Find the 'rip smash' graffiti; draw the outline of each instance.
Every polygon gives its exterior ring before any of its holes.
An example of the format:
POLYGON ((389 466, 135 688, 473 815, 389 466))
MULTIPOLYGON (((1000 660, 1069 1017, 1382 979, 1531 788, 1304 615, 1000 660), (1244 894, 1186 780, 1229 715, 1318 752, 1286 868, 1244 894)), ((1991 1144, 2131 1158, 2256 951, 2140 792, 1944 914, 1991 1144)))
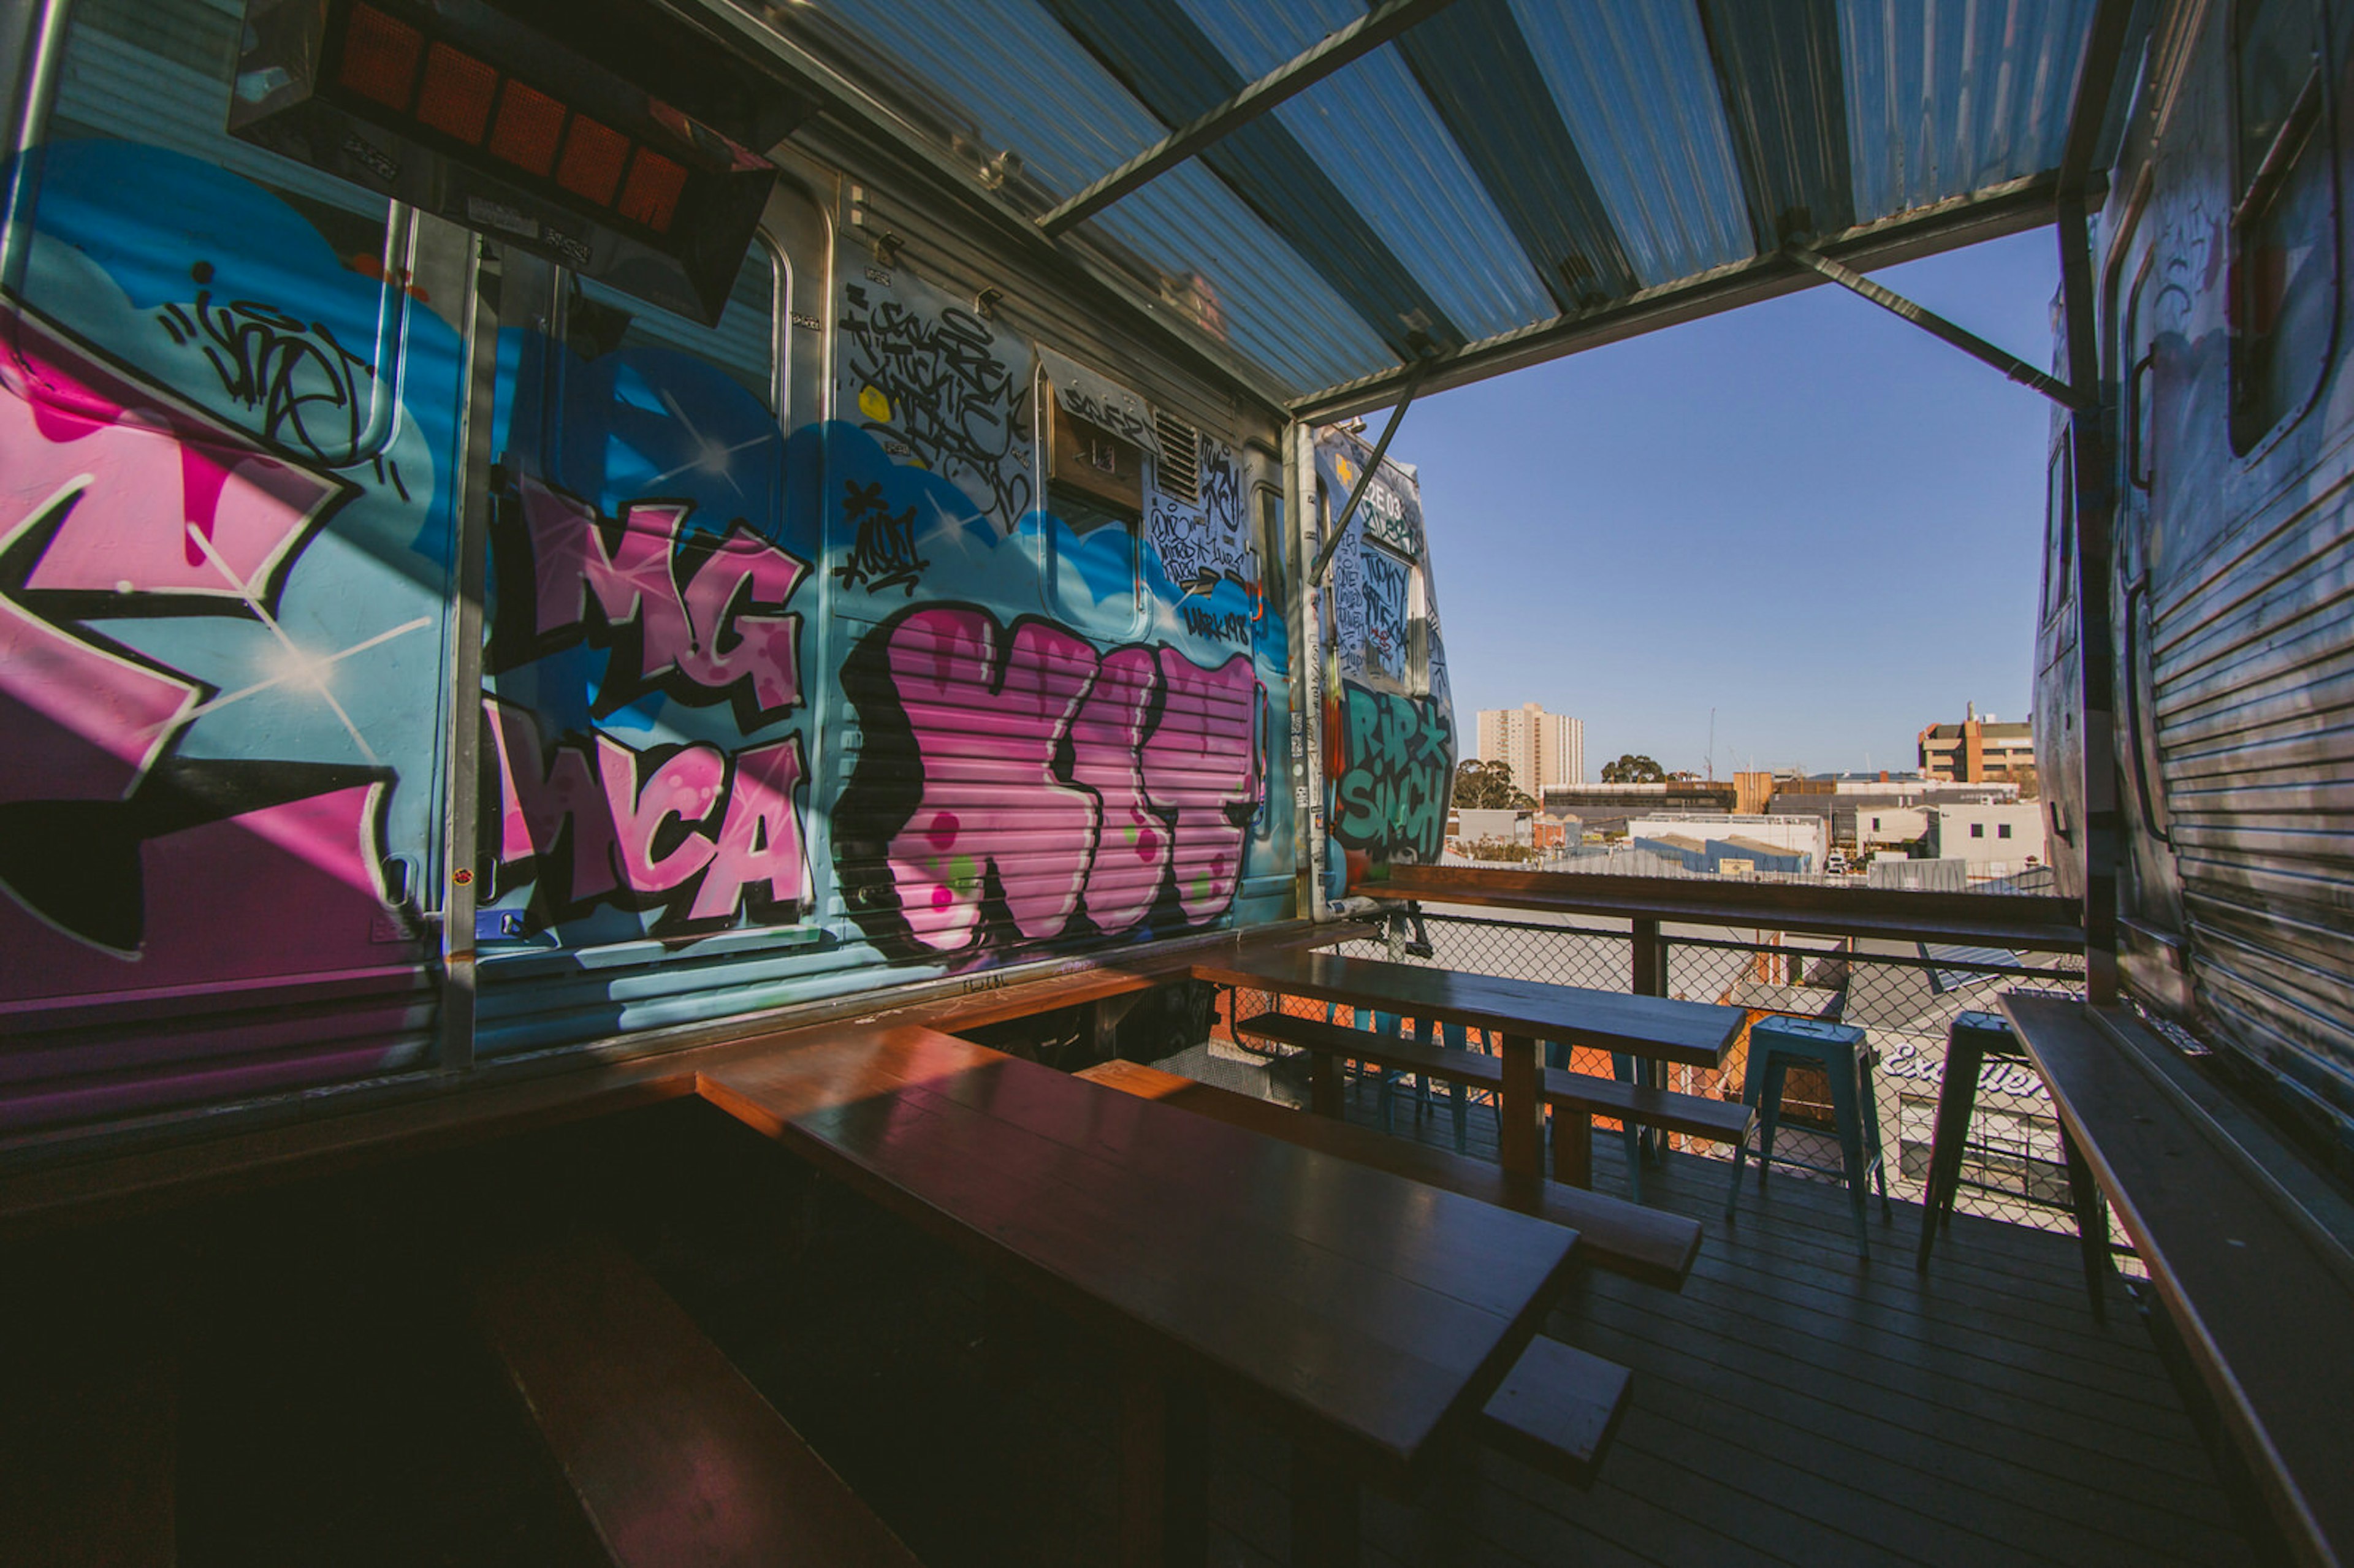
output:
POLYGON ((1443 708, 1435 701, 1374 692, 1351 683, 1344 685, 1343 724, 1346 767, 1337 782, 1333 832, 1346 847, 1368 851, 1375 862, 1436 862, 1441 852, 1452 753, 1451 734, 1443 708))
MULTIPOLYGON (((728 753, 707 742, 635 749, 603 733, 570 736, 548 747, 527 710, 486 695, 483 711, 501 787, 495 852, 504 882, 516 867, 538 883, 534 905, 541 919, 558 919, 599 900, 664 912, 657 927, 733 920, 748 897, 757 917, 807 899, 811 888, 796 796, 808 773, 797 735, 728 753)), ((591 715, 610 715, 653 689, 693 706, 731 701, 739 728, 750 733, 800 706, 799 615, 783 610, 809 567, 738 521, 724 534, 684 532, 690 508, 675 502, 634 502, 612 523, 586 503, 527 477, 504 537, 507 550, 527 552, 501 580, 531 584, 529 595, 502 592, 499 651, 510 667, 583 640, 610 653, 591 715)))
POLYGON ((943 952, 972 948, 1001 921, 1018 940, 1130 930, 1168 897, 1182 923, 1202 923, 1226 909, 1237 886, 1246 832, 1257 806, 1257 681, 1246 655, 1206 670, 1166 646, 1129 645, 1100 655, 1087 641, 1048 622, 1026 619, 1004 629, 984 609, 925 607, 903 613, 864 643, 844 677, 864 720, 864 751, 836 816, 838 854, 856 914, 871 934, 943 952))

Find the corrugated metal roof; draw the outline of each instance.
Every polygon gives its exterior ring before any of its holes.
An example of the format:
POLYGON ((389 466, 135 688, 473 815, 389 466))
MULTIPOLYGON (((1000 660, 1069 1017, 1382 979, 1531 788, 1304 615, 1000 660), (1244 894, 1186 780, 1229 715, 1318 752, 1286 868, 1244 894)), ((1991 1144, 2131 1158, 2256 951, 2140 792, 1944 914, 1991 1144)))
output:
MULTIPOLYGON (((1443 384, 1691 313, 1681 302, 1732 302, 1725 280, 1798 283, 1776 253, 1787 242, 1864 258, 2039 220, 2048 209, 2095 0, 1426 0, 1417 20, 1080 221, 1063 242, 1182 316, 1272 398, 1319 415, 1381 398, 1416 359, 1436 360, 1443 384)), ((891 111, 884 122, 953 168, 994 164, 996 200, 1033 220, 1350 26, 1394 12, 1399 0, 732 0, 891 111)))

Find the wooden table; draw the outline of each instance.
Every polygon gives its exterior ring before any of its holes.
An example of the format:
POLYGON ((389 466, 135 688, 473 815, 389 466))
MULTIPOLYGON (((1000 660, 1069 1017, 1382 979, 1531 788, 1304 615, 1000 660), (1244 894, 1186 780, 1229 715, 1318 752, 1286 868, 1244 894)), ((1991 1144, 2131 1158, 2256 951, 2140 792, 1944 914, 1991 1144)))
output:
POLYGON ((1420 1477, 1442 1438, 1469 1426, 1532 1334, 1572 1260, 1575 1232, 918 1029, 872 1028, 807 1048, 743 1057, 700 1075, 702 1093, 854 1188, 926 1228, 1108 1339, 1129 1366, 1123 1510, 1124 1560, 1201 1563, 1205 1548, 1200 1393, 1205 1386, 1274 1420, 1298 1444, 1293 1489, 1295 1554, 1306 1561, 1353 1561, 1357 1481, 1405 1487, 1420 1477))
POLYGON ((1319 951, 1286 953, 1195 965, 1195 977, 1219 983, 1302 996, 1414 1018, 1457 1023, 1500 1035, 1503 1075, 1500 1109, 1500 1160, 1507 1170, 1528 1176, 1543 1173, 1543 1110, 1536 1043, 1541 1038, 1671 1064, 1722 1067, 1747 1016, 1742 1009, 1353 958, 1319 951))

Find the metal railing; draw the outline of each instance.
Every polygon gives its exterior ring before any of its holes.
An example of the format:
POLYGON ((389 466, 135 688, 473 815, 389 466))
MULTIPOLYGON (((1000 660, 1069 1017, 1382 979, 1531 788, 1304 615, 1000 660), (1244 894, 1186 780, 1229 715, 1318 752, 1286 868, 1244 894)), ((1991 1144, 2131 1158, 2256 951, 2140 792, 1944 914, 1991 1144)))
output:
MULTIPOLYGON (((2000 991, 2016 987, 2083 995, 2083 962, 2073 954, 1646 921, 1441 912, 1390 916, 1335 950, 1475 973, 1623 991, 1638 991, 1744 1008, 1751 1022, 1775 1013, 1828 1018, 1861 1026, 1878 1053, 1878 1104, 1891 1195, 1920 1202, 1928 1170, 1948 1025, 1963 1011, 1991 1011, 2000 991)), ((2049 1096, 2031 1067, 1990 1062, 1981 1074, 1956 1210, 2040 1229, 2073 1232, 2060 1131, 2049 1096)), ((1822 1164, 1838 1162, 1824 1086, 1795 1071, 1787 1087, 1777 1150, 1822 1164)), ((1738 1099, 1746 1065, 1747 1027, 1723 1069, 1669 1066, 1665 1086, 1685 1093, 1738 1099)), ((1614 1068, 1608 1053, 1581 1049, 1571 1053, 1572 1069, 1608 1076, 1614 1068)), ((1278 1002, 1270 993, 1235 995, 1225 1024, 1278 1002)), ((1670 1147, 1693 1156, 1725 1158, 1723 1147, 1675 1139, 1670 1147)), ((1324 1003, 1286 997, 1284 1009, 1324 1016, 1324 1003)), ((1257 1048, 1222 1030, 1231 1050, 1257 1048)), ((1473 1030, 1474 1049, 1493 1048, 1473 1030)), ((1353 1022, 1344 1006, 1334 1016, 1353 1022)))

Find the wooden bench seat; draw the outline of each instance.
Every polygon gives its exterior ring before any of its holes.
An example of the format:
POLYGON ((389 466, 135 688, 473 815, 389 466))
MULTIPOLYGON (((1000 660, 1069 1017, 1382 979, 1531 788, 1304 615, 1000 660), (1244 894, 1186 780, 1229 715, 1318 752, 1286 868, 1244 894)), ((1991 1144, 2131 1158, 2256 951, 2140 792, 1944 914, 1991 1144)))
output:
POLYGON ((1482 1440, 1524 1463, 1582 1488, 1591 1483, 1627 1407, 1632 1372, 1624 1366, 1541 1335, 1533 1339, 1482 1410, 1482 1440))
POLYGON ((913 1565, 909 1552, 629 1255, 609 1238, 584 1236, 503 1257, 476 1290, 476 1319, 579 1505, 604 1559, 627 1568, 780 1568, 784 1565, 913 1565))
POLYGON ((1539 1080, 1543 1099, 1554 1108, 1553 1133, 1555 1179, 1582 1187, 1592 1184, 1592 1118, 1596 1115, 1712 1142, 1738 1144, 1756 1124, 1757 1112, 1744 1103, 1546 1068, 1539 1080))
POLYGON ((2326 1174, 2127 1011, 2016 991, 2000 1001, 2049 1089, 2060 1117, 2145 1266, 2162 1308, 2150 1314, 2152 1328, 2250 1531, 2274 1541, 2266 1559, 2307 1563, 2354 1563, 2354 1359, 2343 1351, 2347 1326, 2354 1321, 2354 1208, 2326 1174))
POLYGON ((1462 1195, 1566 1225, 1580 1232, 1580 1256, 1615 1273, 1671 1289, 1681 1288, 1697 1253, 1702 1232, 1696 1221, 1557 1183, 1516 1178, 1494 1163, 1298 1110, 1139 1064, 1113 1061, 1088 1069, 1077 1075, 1140 1097, 1161 1099, 1237 1127, 1328 1152, 1462 1195))
MULTIPOLYGON (((1717 1142, 1739 1142, 1755 1123, 1755 1113, 1746 1105, 1547 1067, 1539 1076, 1542 1100, 1565 1113, 1555 1119, 1556 1178, 1582 1187, 1590 1184, 1590 1118, 1599 1115, 1717 1142)), ((1235 1025, 1235 1033, 1289 1044, 1329 1057, 1353 1059, 1500 1092, 1503 1070, 1500 1057, 1444 1048, 1295 1015, 1271 1012, 1251 1017, 1235 1025)))

